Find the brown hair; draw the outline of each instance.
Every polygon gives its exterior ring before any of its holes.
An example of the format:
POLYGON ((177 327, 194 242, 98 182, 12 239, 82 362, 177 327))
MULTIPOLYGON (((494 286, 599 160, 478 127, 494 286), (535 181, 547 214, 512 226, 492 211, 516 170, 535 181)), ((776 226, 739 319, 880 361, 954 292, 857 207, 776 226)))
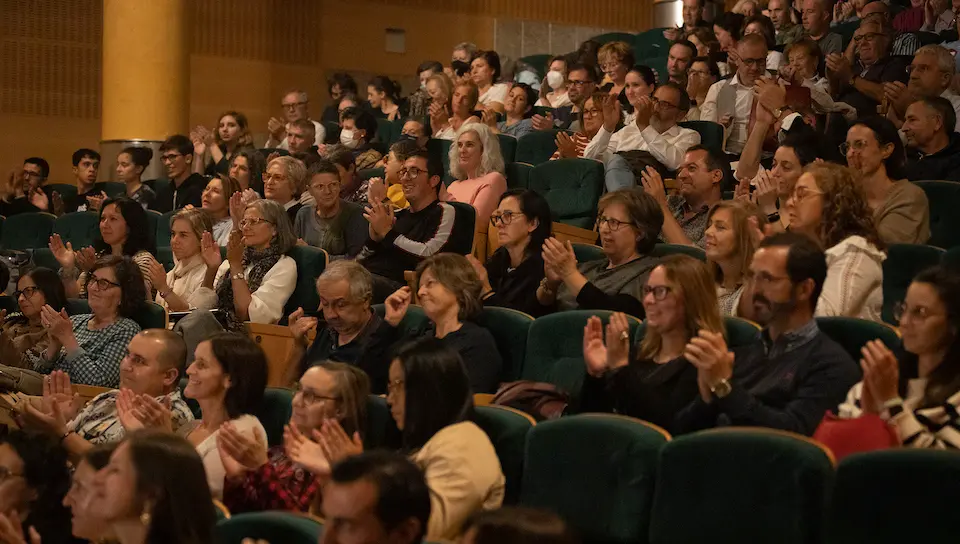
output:
POLYGON ((603 64, 607 61, 615 61, 625 64, 628 69, 633 67, 635 58, 632 47, 627 43, 622 41, 608 42, 600 48, 598 52, 598 60, 599 64, 603 64))
POLYGON ((428 83, 432 81, 436 82, 442 89, 446 97, 446 104, 448 108, 450 107, 454 88, 454 83, 450 77, 444 72, 439 72, 434 74, 427 79, 428 83))
MULTIPOLYGON (((756 205, 752 203, 733 200, 719 201, 710 209, 707 219, 707 224, 718 210, 730 210, 731 216, 732 228, 734 232, 735 242, 734 250, 739 257, 741 275, 748 270, 754 254, 760 243, 753 237, 749 218, 755 218, 758 226, 762 231, 767 222, 766 218, 760 211, 756 205)), ((723 272, 717 263, 708 260, 708 266, 714 279, 718 285, 724 283, 723 272)))
POLYGON ((315 366, 317 366, 333 375, 336 400, 339 413, 338 419, 344 431, 351 437, 357 431, 362 436, 366 436, 367 407, 367 398, 370 393, 370 382, 366 373, 357 366, 348 364, 330 361, 325 361, 315 366))
MULTIPOLYGON (((593 100, 595 107, 602 108, 603 102, 608 95, 606 92, 598 91, 589 96, 584 102, 578 114, 578 118, 580 122, 581 132, 584 132, 584 108, 585 110, 587 100, 593 100)), ((618 113, 622 121, 623 113, 618 107, 618 113)), ((602 117, 602 110, 601 115, 602 117)))
POLYGON ((218 117, 218 125, 214 133, 215 142, 218 146, 223 144, 219 130, 219 124, 222 119, 227 116, 233 117, 237 124, 240 130, 237 145, 239 147, 253 145, 253 136, 249 129, 249 123, 245 115, 239 112, 230 110, 223 113, 218 117))
MULTIPOLYGON (((220 181, 222 192, 229 205, 229 200, 232 195, 237 192, 242 192, 242 188, 237 181, 225 174, 220 174, 216 177, 211 179, 209 183, 215 180, 220 181)), ((251 181, 253 181, 254 174, 251 170, 251 181)))
POLYGON ((483 306, 480 297, 482 290, 482 285, 475 270, 468 260, 462 255, 450 253, 440 253, 426 259, 417 266, 415 277, 414 289, 415 293, 419 288, 421 278, 424 272, 429 269, 438 282, 455 295, 459 306, 458 317, 460 321, 468 320, 479 314, 483 306))
POLYGON ((631 226, 638 230, 638 237, 636 245, 637 252, 642 255, 647 254, 652 251, 658 240, 662 227, 664 218, 662 210, 656 200, 642 189, 638 188, 629 188, 606 193, 598 202, 598 217, 609 206, 613 204, 620 204, 625 207, 631 220, 631 226))
POLYGON ((822 194, 822 206, 819 237, 823 248, 829 249, 848 237, 858 235, 863 237, 880 250, 884 250, 886 246, 879 237, 859 175, 847 167, 831 163, 810 163, 804 170, 804 174, 811 174, 822 194))
MULTIPOLYGON (((193 232, 197 237, 198 240, 202 239, 203 232, 212 232, 213 226, 213 220, 208 212, 200 208, 193 208, 191 209, 184 209, 179 211, 172 216, 170 220, 170 227, 172 231, 174 222, 178 220, 186 220, 190 225, 193 232)), ((226 196, 228 202, 230 197, 226 196)))
MULTIPOLYGON (((477 85, 472 81, 468 80, 464 80, 454 85, 454 91, 459 88, 464 87, 468 88, 468 96, 473 105, 471 109, 476 108, 477 103, 479 100, 479 91, 477 85)), ((452 111, 452 103, 453 93, 451 93, 451 113, 452 111)))
MULTIPOLYGON (((691 339, 701 329, 725 335, 724 321, 720 314, 715 281, 703 262, 687 255, 670 255, 663 258, 658 267, 662 267, 672 290, 684 304, 685 325, 687 334, 691 339)), ((647 326, 637 354, 640 359, 651 359, 659 353, 662 343, 661 335, 651 328, 647 326)))

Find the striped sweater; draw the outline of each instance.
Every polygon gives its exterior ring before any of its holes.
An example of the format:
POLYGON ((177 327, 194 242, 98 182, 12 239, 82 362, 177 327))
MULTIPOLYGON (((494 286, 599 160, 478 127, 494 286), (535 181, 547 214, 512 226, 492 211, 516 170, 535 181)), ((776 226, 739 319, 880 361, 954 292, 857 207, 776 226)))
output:
MULTIPOLYGON (((935 449, 960 449, 960 391, 955 392, 946 402, 938 406, 917 409, 922 399, 926 383, 926 379, 915 379, 908 382, 907 393, 902 406, 882 411, 879 416, 894 427, 904 447, 935 449)), ((845 402, 839 406, 839 417, 850 418, 859 417, 863 412, 860 403, 862 381, 851 388, 845 402)))

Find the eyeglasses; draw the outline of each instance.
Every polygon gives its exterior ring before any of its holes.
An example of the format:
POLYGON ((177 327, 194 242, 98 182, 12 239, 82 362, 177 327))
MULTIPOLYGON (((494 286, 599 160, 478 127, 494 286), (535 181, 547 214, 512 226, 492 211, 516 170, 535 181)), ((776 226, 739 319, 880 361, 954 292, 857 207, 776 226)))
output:
POLYGON ((569 86, 580 87, 593 83, 592 81, 578 80, 568 80, 568 84, 569 86))
POLYGON ((0 482, 6 481, 11 478, 23 477, 23 473, 17 473, 12 471, 6 467, 0 467, 0 482))
POLYGON ((747 281, 751 282, 758 286, 764 285, 768 285, 773 283, 791 279, 787 276, 775 276, 766 272, 756 273, 748 270, 745 276, 747 281))
POLYGON ((941 314, 934 313, 926 307, 920 306, 909 306, 904 302, 898 302, 893 309, 893 317, 898 323, 908 317, 912 320, 917 321, 924 321, 929 318, 930 318, 941 314))
POLYGON ((678 109, 678 106, 666 101, 659 99, 655 97, 650 97, 656 107, 658 107, 662 110, 678 109))
POLYGON ((251 227, 255 227, 262 223, 273 224, 273 223, 269 221, 264 218, 253 218, 247 219, 245 218, 239 222, 240 227, 244 228, 248 226, 251 227))
POLYGON ((937 67, 930 65, 922 64, 916 65, 912 65, 907 66, 906 70, 909 75, 915 72, 918 74, 923 74, 929 71, 935 70, 940 71, 937 67))
POLYGON ((861 140, 856 140, 852 142, 844 142, 839 145, 838 148, 843 155, 846 155, 849 150, 852 150, 859 153, 863 151, 868 145, 867 141, 861 140))
POLYGON ((505 211, 501 213, 495 213, 491 215, 490 220, 491 224, 495 227, 499 226, 498 223, 506 226, 511 224, 515 213, 511 211, 505 211))
POLYGON ((388 382, 387 387, 387 392, 394 395, 399 394, 403 389, 405 382, 403 379, 396 379, 388 382))
POLYGON ((865 40, 868 41, 872 41, 876 39, 886 35, 879 33, 864 33, 864 34, 853 37, 853 41, 858 44, 865 40))
POLYGON ((412 167, 408 168, 403 168, 398 171, 398 177, 401 179, 414 179, 418 178, 421 174, 427 172, 424 170, 422 170, 416 167, 412 167))
POLYGON ((93 275, 88 282, 88 289, 89 289, 95 286, 97 291, 104 291, 109 289, 112 287, 120 287, 120 283, 113 282, 104 278, 99 278, 93 275))
POLYGON ((310 188, 313 190, 320 192, 338 192, 339 182, 332 182, 334 183, 312 185, 310 188))
POLYGON ((823 195, 825 192, 812 190, 802 186, 800 187, 795 187, 793 192, 791 193, 790 198, 793 200, 794 204, 798 204, 802 202, 808 198, 817 195, 823 195))
POLYGON ((297 382, 294 386, 294 394, 301 395, 302 402, 309 407, 319 401, 338 401, 338 398, 319 394, 309 389, 305 389, 301 383, 297 382))
POLYGON ((589 117, 602 115, 602 110, 600 109, 584 109, 583 112, 583 116, 585 117, 589 117))
POLYGON ((672 288, 668 286, 661 285, 657 286, 653 286, 645 285, 643 288, 643 295, 645 298, 648 294, 652 294, 654 299, 657 301, 663 301, 669 293, 672 292, 672 288))
POLYGON ((27 178, 40 178, 41 174, 27 170, 23 170, 23 176, 27 178))
POLYGON ((300 101, 302 102, 288 103, 282 103, 282 107, 286 109, 292 109, 309 104, 305 101, 300 101))
POLYGON ((262 178, 265 183, 273 181, 281 182, 285 182, 287 179, 286 175, 280 174, 272 174, 264 173, 262 178))
POLYGON ((21 290, 18 290, 13 293, 14 299, 18 299, 22 295, 27 299, 31 298, 39 291, 39 287, 35 286, 28 286, 21 290))
POLYGON ((619 230, 623 225, 627 225, 632 226, 632 224, 627 222, 620 221, 620 220, 604 216, 600 216, 596 221, 596 225, 598 229, 603 226, 606 225, 611 231, 615 232, 619 230))
POLYGON ((766 58, 756 58, 752 59, 744 58, 739 59, 744 65, 748 66, 752 66, 756 68, 766 67, 766 58))
POLYGON ((168 162, 172 162, 184 156, 178 153, 168 153, 170 154, 165 154, 160 157, 161 161, 165 163, 168 162))
POLYGON ((615 70, 622 65, 622 62, 614 62, 610 63, 604 63, 600 65, 601 71, 607 72, 615 70))

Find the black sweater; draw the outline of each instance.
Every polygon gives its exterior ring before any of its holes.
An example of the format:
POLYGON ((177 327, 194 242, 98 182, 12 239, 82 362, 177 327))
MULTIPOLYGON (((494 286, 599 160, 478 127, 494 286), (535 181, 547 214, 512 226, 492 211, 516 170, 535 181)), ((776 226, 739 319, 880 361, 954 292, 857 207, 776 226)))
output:
POLYGON ((162 214, 172 211, 181 209, 189 204, 199 209, 202 205, 202 193, 209 180, 201 174, 193 173, 183 181, 183 183, 177 188, 172 180, 167 184, 161 184, 150 208, 162 214))
POLYGON ((537 301, 536 293, 540 283, 544 276, 544 263, 539 250, 528 256, 514 269, 510 269, 510 256, 505 247, 501 247, 489 258, 485 265, 489 281, 494 294, 484 300, 484 306, 497 306, 515 309, 537 317, 544 315, 548 309, 537 301))
POLYGON ((906 151, 907 157, 905 171, 907 179, 914 181, 937 180, 960 181, 960 136, 951 132, 949 144, 942 150, 929 155, 923 155, 917 148, 908 147, 906 151))

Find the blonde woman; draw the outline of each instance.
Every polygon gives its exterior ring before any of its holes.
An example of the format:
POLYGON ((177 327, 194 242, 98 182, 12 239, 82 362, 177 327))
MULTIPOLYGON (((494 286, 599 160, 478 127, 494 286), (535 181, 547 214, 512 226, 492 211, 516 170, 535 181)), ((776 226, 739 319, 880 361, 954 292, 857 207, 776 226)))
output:
POLYGON ((630 68, 634 66, 635 60, 631 46, 625 42, 619 41, 606 44, 601 47, 598 53, 598 57, 599 65, 606 77, 605 84, 612 83, 612 87, 608 89, 609 94, 618 95, 624 90, 626 83, 626 77, 630 68))
POLYGON ((197 309, 211 309, 217 305, 217 297, 213 291, 201 288, 207 269, 207 264, 201 251, 201 241, 204 233, 212 233, 213 221, 210 215, 203 209, 181 210, 171 218, 171 247, 175 261, 175 267, 167 273, 161 264, 155 261, 150 264, 149 274, 152 282, 157 290, 156 303, 162 305, 170 312, 185 312, 197 309))
POLYGON ((430 107, 430 122, 435 138, 440 139, 455 140, 457 132, 464 124, 479 122, 480 118, 474 114, 478 104, 479 94, 477 86, 471 81, 463 81, 454 86, 449 105, 443 105, 436 101, 430 107))
POLYGON ((746 288, 745 276, 760 240, 759 234, 766 223, 766 219, 753 203, 737 201, 721 201, 712 208, 708 215, 704 239, 708 266, 716 283, 716 291, 721 314, 725 316, 741 316, 748 317, 751 312, 750 296, 743 296, 746 288))
POLYGON ((485 223, 497 207, 500 197, 507 190, 504 174, 504 162, 497 137, 488 126, 481 123, 466 123, 457 133, 456 140, 449 153, 450 172, 457 181, 452 182, 441 194, 441 200, 468 203, 476 209, 477 214, 476 221, 485 223))
POLYGON ((703 263, 689 256, 672 255, 665 258, 650 274, 643 291, 643 303, 646 314, 644 337, 637 349, 636 360, 630 360, 629 324, 625 314, 619 312, 612 315, 605 332, 599 317, 590 317, 584 330, 583 353, 589 378, 584 385, 583 403, 587 410, 611 411, 649 421, 672 431, 675 415, 698 396, 697 368, 684 357, 685 346, 698 332, 705 330, 724 335, 723 320, 718 310, 715 285, 711 274, 703 263))

